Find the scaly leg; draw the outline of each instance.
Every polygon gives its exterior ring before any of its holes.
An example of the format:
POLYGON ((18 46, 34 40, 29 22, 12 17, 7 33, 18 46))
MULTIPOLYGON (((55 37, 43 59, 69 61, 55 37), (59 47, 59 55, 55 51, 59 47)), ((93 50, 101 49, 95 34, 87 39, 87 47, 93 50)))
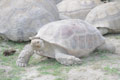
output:
POLYGON ((17 65, 21 67, 23 67, 27 66, 28 63, 30 58, 34 53, 34 52, 30 44, 29 44, 24 47, 24 48, 21 52, 16 62, 17 65))

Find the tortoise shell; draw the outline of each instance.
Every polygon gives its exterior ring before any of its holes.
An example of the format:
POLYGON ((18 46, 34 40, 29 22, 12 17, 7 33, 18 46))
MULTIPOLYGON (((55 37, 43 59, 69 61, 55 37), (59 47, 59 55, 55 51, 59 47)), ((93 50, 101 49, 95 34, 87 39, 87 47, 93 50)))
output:
POLYGON ((37 34, 38 29, 42 27, 44 25, 50 22, 55 21, 59 19, 59 16, 56 5, 49 0, 8 0, 10 1, 6 0, 1 0, 0 3, 0 33, 1 34, 5 35, 5 38, 6 36, 9 40, 16 41, 28 41, 29 39, 29 37, 34 36, 37 34))
POLYGON ((98 4, 100 0, 99 1, 97 0, 96 1, 95 3, 95 0, 64 0, 58 4, 57 7, 59 11, 60 14, 68 16, 71 18, 80 19, 85 19, 85 18, 89 12, 90 11, 92 11, 90 10, 97 6, 97 4, 98 4))
POLYGON ((119 30, 120 32, 120 2, 108 2, 110 3, 103 4, 99 6, 98 6, 92 10, 90 12, 87 16, 86 19, 86 21, 92 24, 96 27, 103 27, 107 28, 111 30, 118 31, 119 30))
POLYGON ((43 40, 48 42, 52 44, 60 46, 66 49, 70 52, 77 52, 75 51, 80 52, 78 51, 86 52, 84 51, 90 52, 97 48, 99 46, 104 43, 104 38, 96 28, 84 21, 77 19, 69 19, 67 20, 63 20, 49 23, 45 25, 40 29, 38 33, 35 37, 40 37, 40 39, 44 39, 43 40))

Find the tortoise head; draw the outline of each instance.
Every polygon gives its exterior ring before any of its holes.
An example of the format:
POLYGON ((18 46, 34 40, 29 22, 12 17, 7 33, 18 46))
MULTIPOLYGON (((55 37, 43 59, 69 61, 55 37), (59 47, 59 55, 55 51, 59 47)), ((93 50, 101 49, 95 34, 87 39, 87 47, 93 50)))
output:
POLYGON ((41 38, 40 40, 40 37, 30 37, 31 41, 31 46, 34 48, 32 49, 38 50, 42 50, 40 49, 44 48, 44 42, 41 38))

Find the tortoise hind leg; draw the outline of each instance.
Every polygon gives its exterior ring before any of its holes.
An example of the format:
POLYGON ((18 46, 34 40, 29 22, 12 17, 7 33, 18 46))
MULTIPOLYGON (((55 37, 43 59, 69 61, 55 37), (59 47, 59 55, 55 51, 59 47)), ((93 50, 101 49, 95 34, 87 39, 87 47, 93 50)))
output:
POLYGON ((97 49, 100 50, 104 50, 108 51, 112 53, 115 53, 115 49, 116 50, 114 45, 110 43, 105 42, 105 43, 98 47, 97 49))

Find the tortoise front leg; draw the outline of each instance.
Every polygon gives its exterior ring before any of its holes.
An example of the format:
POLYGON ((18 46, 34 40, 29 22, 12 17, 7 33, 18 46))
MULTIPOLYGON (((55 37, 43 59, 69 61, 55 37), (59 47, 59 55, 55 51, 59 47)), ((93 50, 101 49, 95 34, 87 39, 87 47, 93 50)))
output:
POLYGON ((21 67, 23 67, 27 66, 28 63, 30 58, 34 53, 34 52, 30 44, 29 44, 24 47, 24 48, 21 52, 16 62, 17 65, 21 67))

